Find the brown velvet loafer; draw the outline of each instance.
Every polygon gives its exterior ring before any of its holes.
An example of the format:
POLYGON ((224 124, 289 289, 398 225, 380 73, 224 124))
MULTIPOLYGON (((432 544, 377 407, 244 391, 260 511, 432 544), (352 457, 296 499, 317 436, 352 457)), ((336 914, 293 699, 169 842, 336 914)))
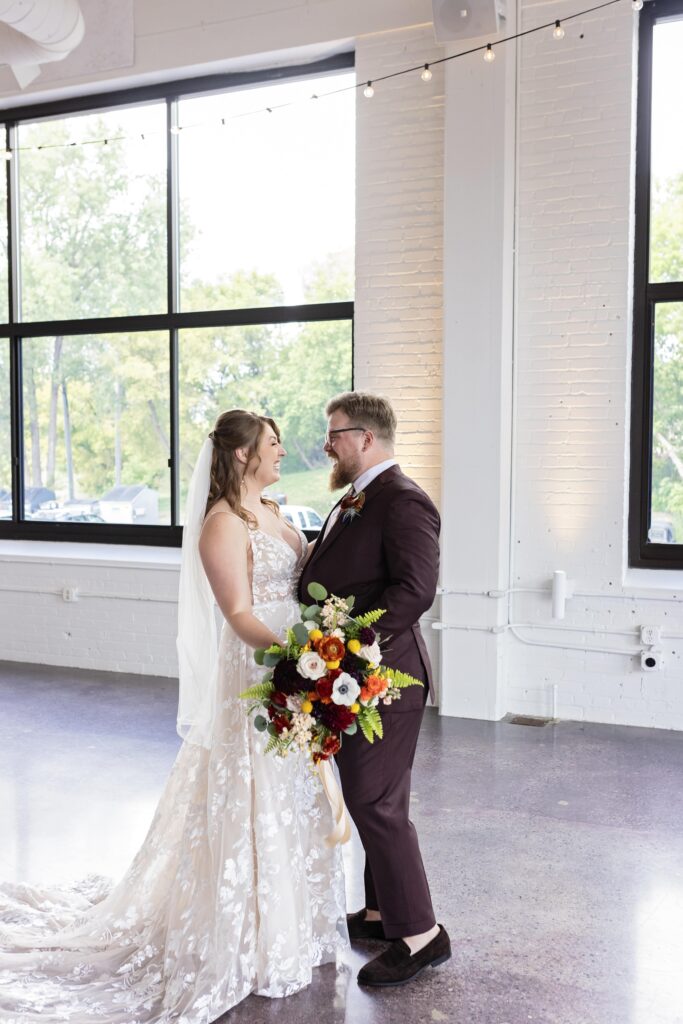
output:
POLYGON ((351 941, 373 940, 382 940, 387 941, 381 921, 369 921, 365 919, 366 908, 355 913, 347 915, 347 925, 349 933, 349 937, 351 941))
POLYGON ((358 982, 364 985, 380 987, 386 987, 403 985, 415 979, 428 967, 436 967, 451 958, 451 949, 449 937, 443 926, 439 925, 439 932, 432 941, 415 955, 411 955, 408 945, 401 939, 394 941, 385 952, 365 965, 358 974, 358 982))

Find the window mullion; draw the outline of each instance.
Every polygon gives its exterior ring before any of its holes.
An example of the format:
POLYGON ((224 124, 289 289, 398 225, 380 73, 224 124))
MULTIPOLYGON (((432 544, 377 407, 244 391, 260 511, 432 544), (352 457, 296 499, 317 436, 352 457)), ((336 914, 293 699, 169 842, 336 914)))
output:
POLYGON ((8 319, 10 323, 19 322, 21 317, 21 272, 20 249, 19 192, 19 170, 18 129, 16 125, 7 125, 6 140, 6 147, 13 157, 7 161, 7 217, 8 239, 8 319))
MULTIPOLYGON (((168 314, 179 312, 180 251, 179 246, 179 141, 176 129, 178 125, 178 101, 175 97, 167 100, 167 254, 168 314)), ((175 526, 180 522, 179 499, 179 388, 178 330, 173 327, 169 332, 169 386, 170 440, 171 450, 169 454, 171 526, 175 526)))
POLYGON ((174 98, 167 101, 167 141, 167 250, 168 312, 172 314, 179 310, 179 184, 178 175, 179 153, 179 142, 177 133, 178 121, 178 100, 174 98))
POLYGON ((23 386, 22 361, 22 342, 19 337, 14 336, 9 339, 10 351, 11 453, 12 501, 14 522, 21 522, 24 518, 24 443, 22 390, 23 386))

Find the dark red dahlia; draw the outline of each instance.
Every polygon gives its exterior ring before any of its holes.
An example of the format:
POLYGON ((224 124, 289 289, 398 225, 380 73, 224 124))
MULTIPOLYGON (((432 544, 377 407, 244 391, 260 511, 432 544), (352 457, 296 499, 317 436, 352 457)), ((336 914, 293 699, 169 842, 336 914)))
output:
POLYGON ((362 627, 359 633, 359 639, 361 644, 365 646, 371 646, 376 640, 376 631, 370 627, 362 627))
POLYGON ((360 686, 364 677, 364 673, 367 669, 367 662, 352 654, 347 653, 340 665, 340 670, 352 676, 360 686))
POLYGON ((350 726, 356 719, 356 715, 347 707, 343 705, 339 705, 333 703, 322 705, 320 715, 320 721, 331 730, 342 732, 350 726))
POLYGON ((330 699, 332 695, 333 685, 333 680, 326 676, 316 681, 316 689, 318 694, 321 699, 330 699))
POLYGON ((286 695, 292 695, 304 689, 306 685, 305 681, 297 671, 296 662, 292 659, 283 658, 275 665, 273 673, 273 682, 277 690, 286 695))

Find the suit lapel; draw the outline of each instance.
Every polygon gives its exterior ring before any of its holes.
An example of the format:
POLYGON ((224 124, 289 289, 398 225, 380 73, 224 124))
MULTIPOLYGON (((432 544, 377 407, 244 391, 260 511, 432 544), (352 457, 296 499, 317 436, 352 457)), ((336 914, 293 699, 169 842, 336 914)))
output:
MULTIPOLYGON (((310 564, 312 566, 323 551, 327 552, 332 544, 354 523, 353 519, 348 522, 344 522, 344 513, 340 512, 339 516, 326 537, 320 542, 316 544, 310 564)), ((395 475, 402 473, 398 464, 390 467, 373 480, 364 490, 365 498, 363 509, 357 519, 356 528, 361 520, 369 503, 381 492, 383 484, 389 480, 395 475)), ((329 519, 329 514, 322 529, 322 535, 329 519)))

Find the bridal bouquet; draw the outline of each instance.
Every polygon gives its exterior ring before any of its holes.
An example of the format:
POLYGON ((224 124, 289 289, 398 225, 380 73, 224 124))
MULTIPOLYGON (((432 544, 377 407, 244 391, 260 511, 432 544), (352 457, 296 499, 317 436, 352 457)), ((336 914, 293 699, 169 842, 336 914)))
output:
POLYGON ((359 728, 370 743, 384 734, 378 706, 400 699, 402 688, 423 683, 405 673, 382 666, 381 638, 373 627, 385 612, 377 609, 355 617, 351 615, 354 597, 343 599, 327 593, 323 585, 312 583, 307 587, 314 604, 300 606, 302 620, 288 629, 285 643, 254 651, 255 661, 266 668, 263 681, 242 693, 241 697, 249 702, 248 713, 255 713, 254 722, 256 730, 270 734, 265 750, 285 757, 292 749, 308 752, 314 763, 326 761, 340 750, 343 735, 354 735, 359 728))

